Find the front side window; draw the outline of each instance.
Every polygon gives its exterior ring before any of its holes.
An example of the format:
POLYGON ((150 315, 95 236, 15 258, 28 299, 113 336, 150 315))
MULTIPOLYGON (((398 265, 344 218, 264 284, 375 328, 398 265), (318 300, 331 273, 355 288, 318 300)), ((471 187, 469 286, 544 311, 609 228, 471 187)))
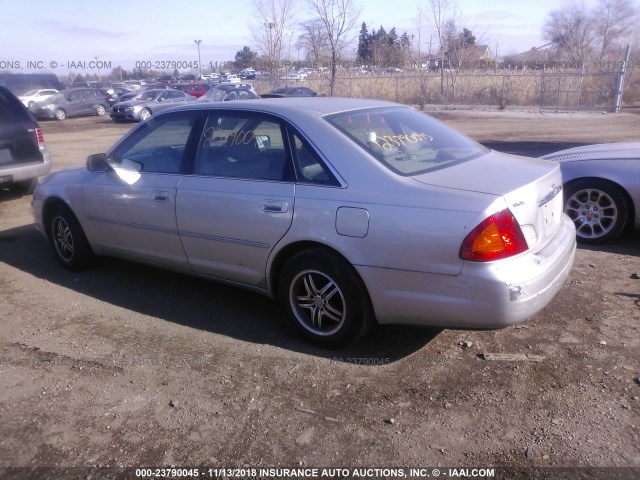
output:
POLYGON ((173 114, 165 115, 151 119, 141 128, 136 131, 110 158, 110 163, 115 167, 138 172, 169 173, 174 174, 180 172, 185 149, 194 123, 197 117, 197 112, 181 112, 173 114))
POLYGON ((291 179, 291 170, 280 122, 264 115, 249 113, 240 113, 212 112, 207 120, 199 146, 194 168, 194 174, 250 179, 282 181, 291 179))
POLYGON ((410 176, 422 174, 476 158, 488 152, 486 148, 423 113, 408 107, 390 107, 359 110, 331 115, 326 117, 329 122, 366 150, 387 167, 399 175, 410 176))

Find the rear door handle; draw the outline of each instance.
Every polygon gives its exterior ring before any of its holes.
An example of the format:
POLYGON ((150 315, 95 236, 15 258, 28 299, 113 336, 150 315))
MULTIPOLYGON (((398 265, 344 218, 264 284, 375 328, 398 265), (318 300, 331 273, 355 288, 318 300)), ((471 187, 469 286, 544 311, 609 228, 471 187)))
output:
POLYGON ((283 213, 287 211, 288 207, 288 202, 276 201, 265 201, 263 207, 263 211, 268 212, 283 213))

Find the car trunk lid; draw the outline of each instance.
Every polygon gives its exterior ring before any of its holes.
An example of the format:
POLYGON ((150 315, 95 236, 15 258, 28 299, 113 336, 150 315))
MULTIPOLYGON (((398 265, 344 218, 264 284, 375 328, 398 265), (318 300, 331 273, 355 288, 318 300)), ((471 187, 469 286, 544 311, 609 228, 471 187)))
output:
POLYGON ((519 223, 531 250, 538 251, 548 243, 560 227, 562 215, 562 180, 559 166, 553 162, 524 157, 520 157, 496 152, 491 152, 478 158, 452 166, 413 177, 416 181, 431 185, 467 191, 473 191, 503 197, 507 206, 519 223))

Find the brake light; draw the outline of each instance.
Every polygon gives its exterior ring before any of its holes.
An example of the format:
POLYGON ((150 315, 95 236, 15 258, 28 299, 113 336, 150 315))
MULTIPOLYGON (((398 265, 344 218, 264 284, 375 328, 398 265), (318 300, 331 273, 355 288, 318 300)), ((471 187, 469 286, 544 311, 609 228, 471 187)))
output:
POLYGON ((528 245, 519 224, 508 208, 487 218, 471 231, 466 237, 462 244, 460 251, 460 257, 464 260, 477 261, 481 262, 498 260, 519 254, 527 250, 528 245))
POLYGON ((35 131, 36 135, 38 139, 38 143, 44 143, 44 138, 42 132, 40 128, 36 128, 35 131))

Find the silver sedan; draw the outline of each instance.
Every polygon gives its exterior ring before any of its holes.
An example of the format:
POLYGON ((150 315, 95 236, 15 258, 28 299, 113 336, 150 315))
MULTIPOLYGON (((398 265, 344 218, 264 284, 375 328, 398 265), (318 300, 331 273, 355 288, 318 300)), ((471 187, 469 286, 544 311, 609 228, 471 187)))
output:
POLYGON ((640 142, 615 143, 592 145, 564 150, 541 157, 559 162, 562 171, 565 188, 565 200, 564 211, 573 220, 576 227, 578 241, 587 244, 601 244, 616 237, 628 226, 640 231, 640 142))
POLYGON ((492 152, 415 109, 383 101, 325 98, 298 98, 195 104, 160 113, 130 131, 106 153, 89 156, 86 168, 59 172, 46 177, 34 193, 33 210, 36 226, 51 242, 60 264, 69 269, 87 268, 99 256, 117 256, 237 285, 271 296, 280 302, 287 323, 316 344, 335 347, 353 342, 377 322, 473 328, 499 328, 521 322, 545 307, 560 289, 572 265, 576 245, 574 224, 562 211, 562 180, 558 163, 492 152))
POLYGON ((141 92, 137 96, 130 100, 113 105, 110 110, 110 116, 114 122, 130 120, 137 121, 143 121, 149 118, 153 114, 176 106, 186 102, 192 102, 196 100, 193 96, 189 95, 184 92, 172 89, 155 89, 141 92))

